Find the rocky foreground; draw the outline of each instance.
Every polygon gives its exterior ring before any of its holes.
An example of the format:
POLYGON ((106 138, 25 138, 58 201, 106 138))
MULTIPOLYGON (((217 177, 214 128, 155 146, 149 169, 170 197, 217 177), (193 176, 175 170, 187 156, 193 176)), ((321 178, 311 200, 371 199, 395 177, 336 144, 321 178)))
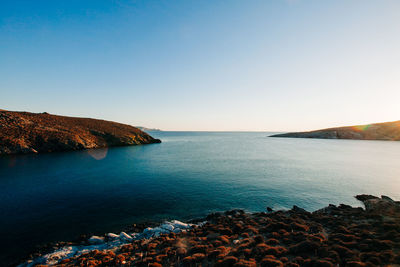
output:
POLYGON ((343 127, 331 128, 325 129, 306 132, 295 132, 280 134, 273 135, 270 137, 281 137, 304 138, 333 139, 346 139, 369 140, 383 140, 400 141, 400 121, 393 121, 395 122, 378 123, 374 124, 343 127))
MULTIPOLYGON (((384 196, 380 198, 368 195, 360 195, 356 198, 364 203, 365 209, 342 205, 336 206, 332 205, 311 213, 295 206, 289 211, 273 211, 250 214, 237 210, 209 215, 204 223, 189 225, 179 223, 176 229, 171 222, 157 228, 148 228, 141 234, 154 233, 153 237, 148 236, 134 239, 112 249, 95 249, 74 257, 61 259, 54 265, 59 266, 400 266, 400 203, 384 196)), ((93 237, 89 240, 101 243, 114 238, 127 238, 124 232, 119 236, 93 237)))
POLYGON ((80 118, 60 116, 43 113, 15 112, 0 110, 0 154, 42 153, 43 152, 66 151, 108 147, 111 146, 119 146, 160 143, 161 141, 152 137, 146 133, 132 126, 109 121, 85 118, 80 118))

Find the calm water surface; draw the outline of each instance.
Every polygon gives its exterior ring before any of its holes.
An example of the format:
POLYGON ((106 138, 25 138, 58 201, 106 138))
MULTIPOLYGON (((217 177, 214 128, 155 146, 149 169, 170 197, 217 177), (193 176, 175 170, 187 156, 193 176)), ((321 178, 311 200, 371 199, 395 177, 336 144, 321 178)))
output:
POLYGON ((211 212, 239 208, 251 211, 263 211, 267 205, 276 209, 289 208, 295 204, 311 211, 332 204, 342 203, 360 205, 352 196, 361 193, 384 194, 400 200, 400 142, 274 138, 266 137, 271 133, 183 132, 151 132, 154 137, 162 139, 163 143, 143 146, 113 148, 106 150, 0 157, 0 231, 2 239, 2 258, 13 257, 18 250, 30 251, 35 245, 45 242, 61 240, 70 240, 84 233, 98 233, 116 231, 134 222, 155 221, 173 218, 183 220, 203 216, 211 212))

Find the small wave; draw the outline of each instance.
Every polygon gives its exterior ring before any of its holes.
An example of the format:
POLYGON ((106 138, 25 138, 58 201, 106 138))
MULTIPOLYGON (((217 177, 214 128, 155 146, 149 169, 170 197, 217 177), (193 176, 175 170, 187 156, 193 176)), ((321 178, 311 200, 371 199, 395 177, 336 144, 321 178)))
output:
POLYGON ((181 222, 177 220, 170 221, 167 221, 160 225, 153 228, 149 227, 144 229, 142 233, 128 233, 122 232, 118 235, 114 233, 109 233, 103 236, 92 236, 87 241, 88 245, 79 245, 65 246, 54 251, 19 265, 19 267, 30 267, 39 264, 53 265, 58 263, 63 260, 96 250, 115 250, 119 248, 123 245, 131 242, 135 240, 148 239, 159 236, 162 234, 177 233, 189 230, 195 226, 198 226, 204 223, 196 224, 189 224, 181 222))

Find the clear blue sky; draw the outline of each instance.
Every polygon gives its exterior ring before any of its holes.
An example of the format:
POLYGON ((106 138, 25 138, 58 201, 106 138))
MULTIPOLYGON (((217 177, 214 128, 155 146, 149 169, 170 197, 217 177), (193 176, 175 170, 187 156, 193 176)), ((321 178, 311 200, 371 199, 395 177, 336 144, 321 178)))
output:
POLYGON ((334 126, 396 120, 400 120, 400 1, 295 1, 161 1, 83 0, 35 1, 1 0, 0 5, 0 108, 6 109, 100 118, 136 125, 172 130, 262 130, 281 131, 304 130, 334 126))

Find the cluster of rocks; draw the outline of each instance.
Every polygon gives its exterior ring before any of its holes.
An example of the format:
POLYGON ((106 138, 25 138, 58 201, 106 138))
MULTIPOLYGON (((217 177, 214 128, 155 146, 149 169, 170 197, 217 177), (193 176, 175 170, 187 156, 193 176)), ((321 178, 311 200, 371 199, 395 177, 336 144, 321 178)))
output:
MULTIPOLYGON (((33 258, 19 265, 21 267, 28 267, 42 265, 54 265, 65 259, 78 256, 82 254, 100 250, 107 251, 115 251, 120 249, 125 244, 133 242, 136 240, 149 240, 164 234, 177 233, 189 230, 196 225, 181 222, 176 220, 171 221, 167 221, 160 225, 155 227, 144 227, 144 225, 134 225, 128 229, 130 229, 129 233, 123 232, 119 234, 112 233, 108 233, 103 236, 98 236, 94 235, 89 238, 82 237, 81 241, 75 242, 61 242, 52 244, 54 250, 49 250, 44 247, 42 253, 38 251, 33 255, 33 258)), ((201 225, 200 222, 197 226, 201 225)))
POLYGON ((366 209, 356 208, 344 204, 337 206, 332 205, 311 213, 295 206, 289 211, 264 212, 250 214, 240 210, 235 210, 223 213, 216 213, 208 216, 205 223, 185 231, 162 233, 151 238, 136 239, 113 250, 96 250, 59 261, 57 266, 209 266, 393 266, 400 263, 400 204, 387 197, 380 198, 364 195, 359 195, 358 199, 364 202, 366 209))
POLYGON ((53 115, 45 113, 14 112, 10 111, 0 110, 0 154, 11 154, 34 153, 77 150, 97 148, 102 148, 112 146, 119 146, 160 143, 160 139, 155 139, 146 133, 132 126, 109 121, 86 118, 79 118, 53 115))

